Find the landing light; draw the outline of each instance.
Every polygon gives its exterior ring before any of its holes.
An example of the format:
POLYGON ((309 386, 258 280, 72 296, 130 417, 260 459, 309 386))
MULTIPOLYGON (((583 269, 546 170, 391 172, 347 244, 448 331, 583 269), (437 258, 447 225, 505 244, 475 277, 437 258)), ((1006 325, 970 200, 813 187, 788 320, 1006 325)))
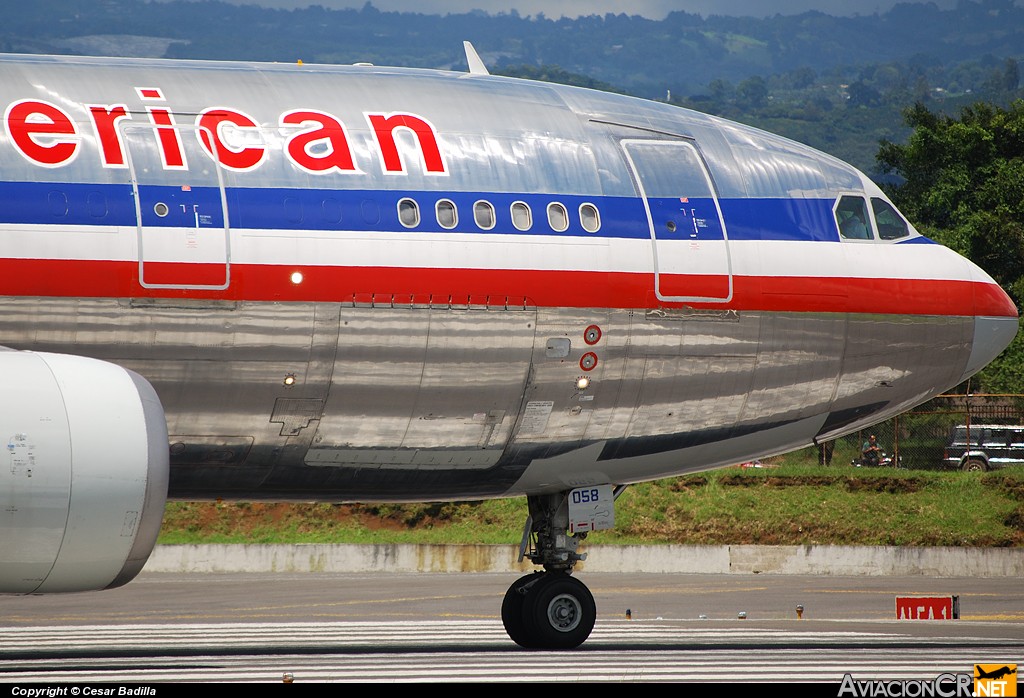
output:
POLYGON ((292 373, 288 373, 283 380, 283 384, 288 387, 293 386, 296 382, 296 375, 292 373))
POLYGON ((589 378, 585 376, 580 376, 576 382, 576 387, 578 391, 582 391, 586 390, 589 386, 590 382, 589 378))

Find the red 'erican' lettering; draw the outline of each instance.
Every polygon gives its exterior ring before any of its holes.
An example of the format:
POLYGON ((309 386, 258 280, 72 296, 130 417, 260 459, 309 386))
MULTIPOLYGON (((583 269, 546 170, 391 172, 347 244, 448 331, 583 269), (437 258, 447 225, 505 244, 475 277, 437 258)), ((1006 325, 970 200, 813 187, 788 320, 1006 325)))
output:
POLYGON ((120 134, 117 129, 117 122, 122 119, 128 118, 127 105, 90 105, 89 109, 96 135, 101 147, 101 156, 104 167, 126 167, 123 147, 120 134))
MULTIPOLYGON (((58 168, 72 162, 82 150, 80 126, 60 107, 45 101, 26 99, 11 103, 4 114, 4 126, 10 141, 22 156, 35 165, 58 168)), ((193 126, 178 126, 171 108, 150 104, 144 105, 149 117, 149 126, 133 122, 129 106, 123 104, 85 104, 96 140, 100 162, 106 168, 126 168, 130 149, 124 137, 124 120, 135 129, 152 130, 164 170, 188 170, 188 165, 181 131, 191 131, 193 126)), ((293 109, 280 114, 279 121, 284 137, 284 158, 310 174, 361 173, 355 162, 346 127, 336 116, 316 109, 293 109)), ((408 174, 407 158, 418 158, 422 174, 448 175, 435 128, 424 118, 405 112, 365 112, 365 117, 373 133, 383 174, 408 174)), ((258 167, 269 157, 259 122, 243 112, 225 107, 203 109, 196 118, 195 129, 199 144, 212 159, 228 170, 249 171, 258 167)), ((156 87, 135 87, 138 98, 143 102, 165 102, 163 91, 156 87)))
POLYGON ((20 154, 34 164, 50 167, 59 167, 69 163, 78 155, 79 145, 79 137, 74 123, 69 116, 53 104, 36 100, 22 100, 11 104, 7 109, 4 120, 7 133, 20 154))
POLYGON ((367 112, 366 117, 373 131, 379 147, 383 168, 386 173, 405 173, 405 167, 395 139, 395 130, 401 128, 410 130, 416 136, 422 166, 426 174, 447 174, 445 166, 437 141, 436 134, 432 126, 422 118, 406 113, 395 113, 388 115, 367 112))
POLYGON ((280 126, 307 126, 304 129, 287 138, 285 147, 288 157, 303 170, 315 174, 325 174, 331 172, 356 172, 344 125, 331 115, 314 110, 295 110, 283 113, 280 118, 280 126))
POLYGON ((252 131, 259 137, 259 128, 252 118, 242 113, 224 108, 212 108, 203 111, 197 118, 196 123, 199 128, 199 139, 206 152, 224 167, 234 170, 249 170, 259 165, 267 154, 264 146, 245 146, 238 143, 243 137, 237 135, 252 131), (236 138, 226 138, 222 127, 233 128, 236 138))

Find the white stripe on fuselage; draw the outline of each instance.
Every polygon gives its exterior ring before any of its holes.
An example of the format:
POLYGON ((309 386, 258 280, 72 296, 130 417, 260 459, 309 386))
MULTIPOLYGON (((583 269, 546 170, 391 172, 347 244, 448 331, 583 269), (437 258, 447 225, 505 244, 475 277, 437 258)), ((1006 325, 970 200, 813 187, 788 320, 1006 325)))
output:
MULTIPOLYGON (((648 239, 636 239, 516 234, 433 233, 342 231, 291 231, 243 229, 230 231, 230 262, 237 264, 307 266, 333 266, 653 273, 652 242, 648 239)), ((924 244, 902 245, 882 243, 741 240, 729 242, 732 272, 740 276, 919 279, 992 281, 975 275, 959 256, 940 245, 924 244)), ((0 257, 19 259, 138 261, 138 229, 109 226, 78 226, 69 230, 66 226, 0 224, 0 257)), ((216 245, 187 247, 184 241, 189 229, 160 229, 160 234, 145 237, 146 261, 224 263, 224 250, 216 245)), ((708 255, 693 254, 693 242, 685 241, 659 241, 659 265, 661 273, 686 274, 724 273, 724 269, 708 269, 704 260, 721 258, 722 240, 698 243, 708 255)), ((217 236, 221 229, 203 229, 202 235, 217 236)))

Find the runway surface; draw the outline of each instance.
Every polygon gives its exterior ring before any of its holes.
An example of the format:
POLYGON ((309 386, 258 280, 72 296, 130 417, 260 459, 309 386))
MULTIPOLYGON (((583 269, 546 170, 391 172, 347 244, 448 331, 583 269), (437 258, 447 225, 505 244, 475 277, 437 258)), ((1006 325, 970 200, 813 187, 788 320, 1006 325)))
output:
POLYGON ((505 635, 498 615, 502 594, 515 576, 494 574, 226 575, 147 574, 122 589, 70 596, 0 597, 0 682, 57 684, 251 681, 280 682, 288 672, 296 683, 339 681, 586 681, 841 682, 847 673, 855 680, 932 680, 942 673, 971 673, 975 663, 1024 664, 1024 589, 1017 579, 856 578, 732 575, 597 574, 581 576, 594 592, 600 614, 591 639, 572 652, 527 652, 514 645, 505 635), (960 596, 960 621, 896 621, 895 595, 953 595, 960 596), (796 604, 804 605, 803 619, 797 619, 796 604))

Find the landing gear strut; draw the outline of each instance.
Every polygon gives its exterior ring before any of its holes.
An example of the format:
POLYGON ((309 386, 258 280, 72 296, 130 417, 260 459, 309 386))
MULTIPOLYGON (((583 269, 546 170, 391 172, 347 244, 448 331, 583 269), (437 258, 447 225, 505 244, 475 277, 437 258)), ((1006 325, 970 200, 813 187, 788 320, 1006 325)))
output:
POLYGON ((592 594, 583 583, 570 576, 574 565, 587 556, 576 552, 579 543, 586 537, 586 533, 568 534, 568 511, 566 493, 528 496, 529 513, 520 551, 520 561, 525 557, 545 568, 545 572, 536 572, 520 577, 507 591, 502 606, 502 620, 509 637, 520 646, 530 649, 572 649, 583 643, 591 633, 596 619, 596 606, 592 594))

